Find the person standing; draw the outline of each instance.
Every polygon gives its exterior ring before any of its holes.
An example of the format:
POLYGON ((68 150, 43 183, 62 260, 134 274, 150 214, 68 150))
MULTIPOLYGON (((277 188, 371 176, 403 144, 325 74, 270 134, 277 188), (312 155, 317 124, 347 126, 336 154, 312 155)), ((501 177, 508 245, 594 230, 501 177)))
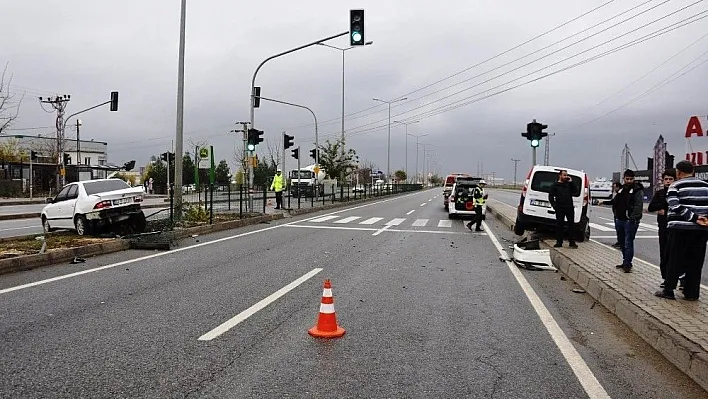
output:
POLYGON ((688 161, 682 161, 676 164, 676 175, 677 179, 668 189, 666 195, 669 210, 667 227, 669 232, 668 247, 667 279, 663 290, 657 291, 656 296, 667 299, 675 299, 674 290, 681 274, 685 272, 684 285, 684 299, 694 301, 699 299, 701 274, 706 252, 706 244, 708 240, 708 189, 708 183, 695 177, 693 164, 688 161))
POLYGON ((667 255, 666 250, 668 239, 668 232, 667 228, 668 218, 668 204, 666 198, 666 194, 670 185, 675 181, 676 175, 675 170, 671 169, 667 169, 662 176, 663 187, 656 190, 648 206, 648 212, 657 212, 657 219, 659 240, 660 258, 660 268, 662 279, 661 288, 665 287, 667 264, 667 255))
POLYGON ((475 217, 467 224, 467 228, 472 230, 472 225, 476 223, 476 227, 474 231, 478 232, 482 232, 481 224, 483 220, 483 208, 485 204, 488 197, 484 190, 486 183, 484 180, 480 180, 479 185, 473 189, 473 199, 474 203, 475 217))
POLYGON ((558 179, 551 188, 549 194, 549 202, 555 211, 556 217, 556 243, 554 247, 558 248, 562 247, 564 231, 564 221, 567 220, 568 224, 569 248, 577 248, 575 241, 574 212, 573 195, 573 185, 571 179, 566 170, 561 170, 559 174, 558 179))
POLYGON ((617 232, 623 258, 622 264, 615 266, 621 268, 626 273, 630 273, 633 266, 632 262, 634 255, 634 241, 643 213, 643 185, 635 181, 635 172, 627 168, 623 175, 623 186, 617 195, 614 199, 615 213, 615 227, 617 232))
POLYGON ((282 176, 282 172, 280 168, 278 168, 271 184, 270 189, 275 191, 276 199, 276 207, 273 209, 282 209, 282 193, 284 189, 285 184, 284 183, 284 177, 282 176))

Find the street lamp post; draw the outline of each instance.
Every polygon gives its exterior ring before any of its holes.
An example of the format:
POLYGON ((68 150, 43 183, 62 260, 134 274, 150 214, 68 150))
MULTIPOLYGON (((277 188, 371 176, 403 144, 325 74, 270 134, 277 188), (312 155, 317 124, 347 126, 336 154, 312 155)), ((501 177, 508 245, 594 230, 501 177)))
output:
POLYGON ((408 135, 407 128, 408 125, 420 122, 421 121, 418 120, 414 121, 407 122, 399 121, 394 121, 394 123, 404 124, 405 126, 405 169, 406 179, 409 180, 408 169, 407 170, 408 165, 407 152, 408 147, 407 143, 407 139, 408 135))
POLYGON ((418 156, 419 138, 422 137, 429 135, 427 134, 418 135, 410 134, 406 134, 408 135, 416 137, 416 164, 415 181, 417 184, 418 174, 418 156))
POLYGON ((399 99, 388 101, 376 98, 373 98, 373 100, 388 104, 388 130, 387 153, 387 182, 390 182, 390 148, 391 126, 391 104, 393 103, 402 101, 407 99, 407 96, 399 99))
MULTIPOLYGON (((345 51, 358 47, 359 46, 351 46, 347 48, 342 48, 330 45, 323 43, 318 43, 319 45, 327 47, 338 50, 342 52, 342 87, 341 120, 341 140, 344 141, 345 135, 345 86, 345 51)), ((363 45, 369 45, 373 44, 373 41, 368 41, 363 45)))

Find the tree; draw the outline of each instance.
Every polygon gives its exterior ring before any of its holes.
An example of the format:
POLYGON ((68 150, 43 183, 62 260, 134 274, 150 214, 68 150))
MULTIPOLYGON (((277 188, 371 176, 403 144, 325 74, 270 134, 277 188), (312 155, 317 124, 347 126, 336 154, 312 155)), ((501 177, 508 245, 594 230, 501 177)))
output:
POLYGON ((274 145, 271 140, 267 138, 266 142, 266 146, 268 153, 268 159, 270 163, 276 165, 276 166, 281 165, 282 155, 282 140, 278 141, 277 139, 274 145))
POLYGON ((16 94, 10 93, 10 88, 12 80, 12 76, 9 77, 6 83, 7 63, 0 77, 0 134, 1 134, 12 125, 18 116, 21 103, 24 96, 22 96, 18 99, 16 99, 16 94))
POLYGON ((372 161, 365 160, 359 163, 361 164, 357 170, 359 184, 372 184, 372 171, 378 170, 378 166, 372 161))
POLYGON ((260 186, 269 185, 272 179, 275 174, 277 167, 275 163, 274 164, 272 160, 268 161, 264 159, 259 159, 258 164, 254 169, 254 186, 260 186))
POLYGON ((119 179, 120 179, 128 183, 132 186, 135 186, 135 176, 133 175, 127 175, 123 173, 118 173, 113 177, 119 179))
POLYGON ((355 161, 356 151, 352 149, 344 151, 345 140, 338 139, 334 142, 326 141, 324 145, 319 145, 320 153, 319 163, 330 178, 338 179, 340 183, 344 182, 346 178, 357 166, 355 161))
POLYGON ((437 175, 434 175, 429 178, 430 182, 434 185, 441 185, 442 183, 442 179, 441 177, 437 175))
POLYGON ((405 182, 407 178, 406 172, 402 170, 397 170, 394 174, 394 176, 398 182, 405 182))
POLYGON ((218 165, 215 169, 215 179, 217 184, 229 184, 229 177, 230 171, 228 163, 226 160, 221 160, 218 165))
POLYGON ((187 185, 194 184, 194 176, 195 166, 194 162, 191 157, 190 152, 186 151, 183 157, 183 167, 182 184, 187 185))
POLYGON ((19 162, 24 160, 28 155, 19 149, 18 140, 13 138, 8 139, 0 142, 0 160, 7 162, 19 162))
POLYGON ((144 182, 152 178, 154 184, 166 185, 167 179, 167 170, 166 166, 161 160, 152 161, 150 165, 148 165, 145 175, 144 182))

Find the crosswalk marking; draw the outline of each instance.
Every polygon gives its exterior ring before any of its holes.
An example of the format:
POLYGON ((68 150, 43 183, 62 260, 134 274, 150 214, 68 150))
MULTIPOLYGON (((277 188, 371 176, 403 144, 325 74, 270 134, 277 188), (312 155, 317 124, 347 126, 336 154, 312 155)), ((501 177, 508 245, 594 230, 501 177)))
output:
POLYGON ((310 222, 313 222, 318 223, 334 219, 339 217, 340 216, 335 216, 329 215, 331 216, 325 216, 315 219, 310 220, 310 222))
POLYGON ((651 224, 641 223, 640 221, 640 226, 654 231, 658 231, 658 226, 650 225, 651 224))
POLYGON ((386 223, 386 225, 394 226, 398 226, 399 225, 404 221, 407 220, 404 218, 395 218, 386 223))
POLYGON ((430 219, 417 219, 412 225, 412 226, 417 227, 422 227, 426 226, 426 225, 429 220, 430 219))
POLYGON ((440 227, 452 227, 452 221, 450 220, 440 220, 437 226, 440 227))
POLYGON ((358 216, 350 216, 352 217, 348 217, 335 221, 333 222, 342 224, 351 222, 361 218, 358 216))
POLYGON ((359 223, 359 224, 366 225, 372 225, 384 219, 380 217, 373 217, 359 223))
MULTIPOLYGON (((653 232, 658 231, 658 226, 655 226, 650 224, 642 223, 640 221, 640 224, 637 230, 637 232, 642 232, 651 231, 653 232)), ((608 222, 604 224, 612 227, 613 228, 609 229, 606 227, 598 227, 598 225, 594 226, 595 227, 599 230, 604 231, 615 231, 615 227, 614 229, 615 224, 612 222, 608 222)), ((592 227, 595 223, 589 223, 592 227)))
POLYGON ((607 227, 594 223, 590 223, 590 227, 601 231, 607 231, 605 232, 614 231, 616 229, 607 227))

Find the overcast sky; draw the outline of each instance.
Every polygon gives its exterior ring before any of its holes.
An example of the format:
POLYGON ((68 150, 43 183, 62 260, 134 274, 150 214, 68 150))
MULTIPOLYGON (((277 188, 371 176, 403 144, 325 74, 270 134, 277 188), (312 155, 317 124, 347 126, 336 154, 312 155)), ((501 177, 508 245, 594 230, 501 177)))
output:
MULTIPOLYGON (((513 179, 513 158, 519 159, 519 180, 532 163, 529 143, 519 135, 533 118, 548 125, 552 133, 550 163, 588 171, 592 177, 609 175, 619 168, 621 151, 626 142, 641 170, 659 134, 663 134, 672 153, 684 158, 684 132, 690 115, 700 115, 708 130, 708 64, 698 65, 708 59, 707 18, 588 63, 490 97, 496 93, 595 56, 689 18, 686 22, 708 15, 708 3, 694 0, 470 0, 284 1, 237 2, 226 0, 188 0, 186 37, 184 139, 186 151, 190 142, 206 141, 215 146, 216 157, 234 163, 234 122, 248 120, 250 80, 257 65, 268 56, 348 30, 349 8, 365 8, 365 39, 375 44, 346 51, 346 144, 386 172, 388 107, 371 99, 409 98, 391 106, 392 120, 420 121, 408 126, 408 133, 419 135, 443 171, 477 173, 479 165, 498 176, 513 179), (605 6, 569 24, 479 66, 472 67, 607 2, 605 6), (619 17, 575 36, 569 37, 624 12, 619 17), (644 96, 659 83, 669 83, 644 96)), ((120 91, 120 110, 112 114, 106 106, 82 115, 81 138, 108 141, 109 161, 118 164, 136 158, 138 165, 169 148, 175 135, 180 0, 125 0, 118 2, 78 0, 1 0, 0 62, 14 75, 12 91, 26 94, 15 129, 54 126, 54 116, 42 110, 36 97, 70 93, 69 114, 107 100, 111 91, 120 91)), ((263 96, 310 106, 319 118, 319 141, 340 136, 342 52, 316 45, 266 63, 257 77, 263 96)), ((264 101, 256 112, 255 123, 275 145, 286 130, 307 155, 314 141, 313 117, 305 110, 264 101)), ((391 171, 405 168, 405 127, 395 124, 391 129, 391 171)), ((408 171, 415 173, 415 138, 408 135, 408 171)), ((348 47, 347 36, 327 42, 333 46, 348 47)), ((51 134, 50 128, 9 132, 51 134)), ((423 169, 422 147, 417 167, 423 169)), ((542 164, 544 143, 537 154, 542 164)), ((296 164, 288 155, 288 169, 296 164)))

